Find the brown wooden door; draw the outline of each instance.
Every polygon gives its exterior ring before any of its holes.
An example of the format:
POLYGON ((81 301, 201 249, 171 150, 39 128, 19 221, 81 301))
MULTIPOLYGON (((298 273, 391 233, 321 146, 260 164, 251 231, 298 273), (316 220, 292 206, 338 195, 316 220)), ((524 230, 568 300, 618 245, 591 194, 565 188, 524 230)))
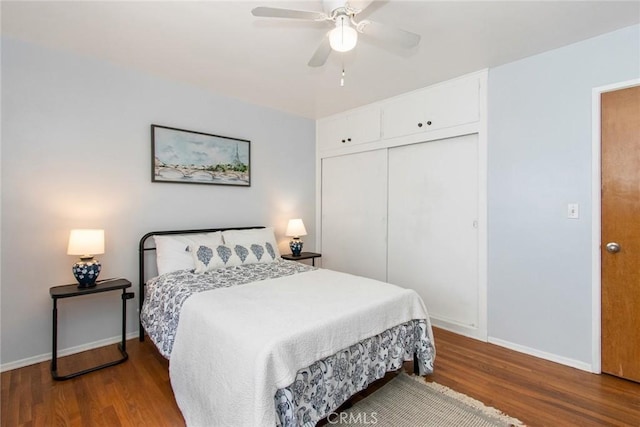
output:
POLYGON ((602 196, 601 260, 602 264, 602 346, 601 363, 602 371, 613 375, 640 382, 640 86, 601 94, 602 196), (615 252, 616 248, 606 247, 611 243, 618 243, 619 251, 615 252))

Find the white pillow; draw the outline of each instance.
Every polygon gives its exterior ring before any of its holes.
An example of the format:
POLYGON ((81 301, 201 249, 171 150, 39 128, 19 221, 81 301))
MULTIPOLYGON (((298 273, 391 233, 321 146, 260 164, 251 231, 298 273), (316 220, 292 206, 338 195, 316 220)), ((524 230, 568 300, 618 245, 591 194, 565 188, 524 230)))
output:
POLYGON ((247 247, 238 244, 231 246, 222 244, 216 245, 196 244, 190 246, 190 252, 193 258, 196 273, 201 273, 219 268, 258 263, 269 263, 275 261, 278 257, 269 242, 264 245, 254 243, 247 247))
POLYGON ((222 232, 218 232, 182 235, 155 235, 154 238, 156 249, 156 258, 158 273, 160 275, 174 271, 186 269, 194 269, 195 265, 193 257, 189 250, 189 247, 200 243, 213 246, 223 243, 222 236, 222 232))
POLYGON ((268 227, 261 229, 233 230, 226 230, 222 232, 225 245, 232 247, 238 245, 249 247, 253 244, 256 244, 264 246, 268 243, 272 248, 275 254, 275 259, 280 257, 277 241, 276 241, 273 228, 268 227))

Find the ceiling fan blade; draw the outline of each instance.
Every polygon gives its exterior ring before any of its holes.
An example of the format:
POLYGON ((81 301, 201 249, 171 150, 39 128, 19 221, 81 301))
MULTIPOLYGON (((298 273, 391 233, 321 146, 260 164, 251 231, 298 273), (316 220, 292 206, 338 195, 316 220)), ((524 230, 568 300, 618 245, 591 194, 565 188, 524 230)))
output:
POLYGON ((308 63, 308 66, 315 67, 319 67, 324 65, 330 54, 332 50, 330 45, 329 36, 329 31, 325 36, 321 43, 308 63))
POLYGON ((251 12, 254 16, 261 17, 289 18, 296 19, 301 19, 319 21, 325 20, 327 16, 324 12, 305 11, 268 7, 256 7, 251 12))
POLYGON ((358 23, 357 28, 358 31, 369 36, 394 43, 407 48, 411 48, 416 46, 420 43, 421 35, 394 27, 371 21, 365 20, 358 23))
POLYGON ((372 2, 373 4, 373 0, 350 0, 346 3, 353 9, 359 10, 358 11, 358 13, 360 13, 366 9, 372 2))

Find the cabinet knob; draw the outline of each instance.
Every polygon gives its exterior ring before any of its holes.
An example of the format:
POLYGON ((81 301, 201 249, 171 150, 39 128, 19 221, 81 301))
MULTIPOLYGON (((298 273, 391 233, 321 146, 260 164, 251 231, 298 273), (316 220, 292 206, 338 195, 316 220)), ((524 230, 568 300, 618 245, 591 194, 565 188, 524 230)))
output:
POLYGON ((433 123, 431 121, 427 121, 427 125, 429 126, 433 123))
POLYGON ((346 142, 345 139, 342 139, 341 142, 344 143, 346 142))
POLYGON ((418 127, 422 127, 423 125, 420 121, 418 124, 418 127))
POLYGON ((351 138, 348 138, 347 141, 351 142, 351 138))

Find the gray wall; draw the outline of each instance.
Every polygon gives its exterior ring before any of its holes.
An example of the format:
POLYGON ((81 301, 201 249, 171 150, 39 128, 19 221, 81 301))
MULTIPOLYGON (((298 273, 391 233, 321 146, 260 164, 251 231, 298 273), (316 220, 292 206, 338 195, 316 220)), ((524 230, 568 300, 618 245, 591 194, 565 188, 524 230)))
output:
POLYGON ((490 337, 591 365, 592 326, 591 273, 591 164, 592 88, 640 77, 640 26, 634 26, 492 69, 489 75, 488 203, 488 329, 490 337), (580 219, 567 219, 567 203, 580 203, 580 219))
MULTIPOLYGON (((289 217, 302 217, 310 235, 305 238, 306 248, 313 249, 315 216, 315 121, 214 95, 190 86, 161 79, 99 61, 2 38, 2 176, 1 363, 5 365, 28 358, 38 359, 51 354, 51 301, 48 287, 74 282, 70 269, 76 257, 66 255, 67 236, 71 228, 105 228, 107 253, 99 257, 103 265, 102 277, 125 277, 137 282, 137 246, 140 236, 151 230, 263 224, 275 227, 281 251, 288 251, 284 231, 289 217), (150 183, 150 128, 152 123, 251 140, 252 186, 248 188, 222 186, 150 183)), ((116 292, 61 301, 59 305, 59 349, 63 350, 118 336, 120 301, 116 292)), ((129 303, 128 333, 137 331, 137 298, 129 303)))
MULTIPOLYGON (((1 364, 46 356, 50 350, 51 328, 49 286, 73 282, 69 267, 76 260, 65 252, 70 228, 104 227, 107 234, 107 250, 100 258, 104 267, 102 277, 124 276, 134 281, 137 273, 137 241, 142 234, 154 229, 260 224, 275 225, 282 250, 286 250, 284 231, 288 217, 302 216, 309 232, 305 247, 314 248, 315 200, 314 123, 310 120, 251 105, 98 61, 2 38, 2 92, 1 325, 1 364), (167 125, 252 140, 252 188, 150 183, 150 123, 167 125)), ((489 337, 584 363, 591 363, 591 88, 640 77, 640 27, 635 26, 489 70, 489 237, 489 337), (580 203, 581 217, 578 221, 565 218, 568 202, 580 203)), ((119 301, 115 293, 67 300, 60 304, 60 349, 66 349, 118 336, 119 301)), ((130 303, 128 332, 135 332, 136 300, 130 303)))

